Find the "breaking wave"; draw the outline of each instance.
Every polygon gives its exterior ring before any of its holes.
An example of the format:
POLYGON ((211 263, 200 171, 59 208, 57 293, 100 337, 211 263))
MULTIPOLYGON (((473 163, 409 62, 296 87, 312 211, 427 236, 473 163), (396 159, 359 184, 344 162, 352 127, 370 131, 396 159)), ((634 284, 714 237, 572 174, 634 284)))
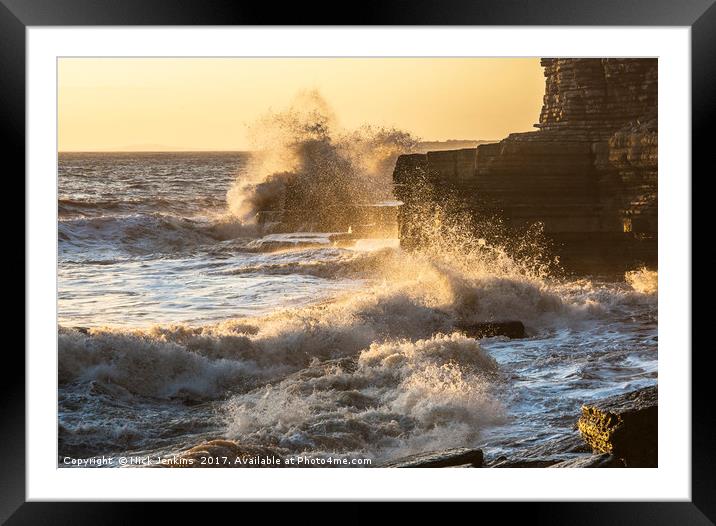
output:
MULTIPOLYGON (((483 351, 479 340, 468 336, 461 328, 475 322, 517 320, 524 322, 529 337, 556 329, 590 323, 620 306, 644 303, 644 295, 635 291, 628 276, 622 286, 603 285, 587 280, 559 280, 543 273, 543 267, 510 257, 507 248, 485 242, 463 242, 409 253, 398 249, 350 250, 333 247, 312 247, 261 254, 259 258, 224 272, 228 278, 245 273, 311 274, 330 279, 355 278, 366 280, 362 288, 310 306, 279 309, 268 315, 232 319, 204 326, 172 325, 132 330, 97 327, 89 329, 59 328, 59 382, 63 388, 90 384, 104 395, 119 399, 142 397, 195 404, 214 403, 220 429, 215 435, 240 442, 243 446, 274 447, 286 452, 318 455, 326 453, 347 454, 361 452, 382 460, 429 449, 456 447, 474 442, 486 427, 505 421, 504 386, 506 381, 493 359, 483 351)), ((113 443, 127 437, 116 430, 103 439, 113 443)), ((66 430, 66 440, 79 439, 66 430)))
POLYGON ((58 236, 61 248, 67 247, 100 249, 104 247, 120 248, 130 253, 137 253, 172 252, 201 244, 217 241, 203 222, 190 219, 155 213, 156 214, 137 214, 125 216, 106 216, 90 218, 72 219, 58 222, 58 236))
POLYGON ((207 196, 182 196, 182 199, 173 199, 169 197, 146 196, 140 197, 113 196, 106 198, 99 198, 95 196, 81 198, 77 197, 59 197, 58 202, 58 216, 63 219, 98 217, 109 215, 133 214, 138 212, 148 214, 159 212, 167 214, 176 214, 191 215, 221 208, 225 205, 225 200, 219 197, 207 196))
POLYGON ((458 334, 436 336, 414 342, 400 340, 371 345, 354 359, 312 363, 308 367, 276 384, 233 397, 226 407, 227 436, 250 442, 274 444, 291 452, 300 452, 306 450, 344 452, 370 449, 382 451, 381 456, 388 457, 399 450, 402 455, 415 449, 451 447, 473 441, 484 425, 503 421, 503 408, 491 392, 492 375, 497 371, 496 363, 484 353, 476 340, 458 334))
POLYGON ((342 257, 347 251, 333 249, 337 260, 323 263, 324 268, 302 262, 274 263, 282 272, 287 264, 294 273, 305 265, 310 273, 360 275, 369 281, 365 288, 320 304, 301 308, 280 310, 266 316, 231 319, 217 324, 195 327, 183 325, 157 326, 144 330, 124 330, 100 327, 81 331, 62 327, 59 336, 60 383, 95 380, 118 386, 130 393, 158 397, 193 396, 197 398, 215 398, 277 380, 317 363, 347 358, 368 364, 392 345, 398 345, 396 353, 411 356, 405 345, 417 345, 425 357, 431 345, 436 345, 464 365, 469 361, 469 352, 454 355, 453 350, 475 348, 475 340, 454 334, 460 326, 476 322, 516 319, 523 321, 530 332, 546 326, 583 319, 598 313, 597 300, 572 292, 568 297, 558 286, 537 278, 514 274, 496 275, 485 269, 480 270, 476 259, 451 266, 423 255, 388 249, 342 257), (432 344, 424 343, 439 334, 453 335, 448 340, 438 339, 432 344))
POLYGON ((254 233, 253 228, 243 228, 235 222, 220 218, 215 219, 189 218, 157 213, 138 214, 66 219, 58 222, 58 237, 61 255, 92 252, 96 255, 109 252, 136 255, 169 254, 195 248, 204 245, 211 245, 223 240, 244 236, 251 237, 254 233))
POLYGON ((346 214, 349 208, 362 203, 371 203, 392 198, 392 171, 397 155, 410 151, 418 142, 408 133, 399 130, 365 126, 353 131, 341 130, 331 110, 319 94, 315 91, 300 93, 289 108, 282 112, 270 113, 253 125, 250 131, 253 138, 255 152, 247 169, 235 182, 227 194, 227 202, 230 212, 243 223, 256 224, 259 212, 291 210, 291 227, 296 230, 317 231, 335 230, 336 226, 347 229, 352 218, 346 214))
POLYGON ((127 396, 136 395, 163 398, 180 398, 201 399, 219 396, 250 378, 253 371, 248 371, 246 364, 235 360, 211 359, 191 351, 186 347, 142 332, 103 330, 94 330, 88 334, 73 329, 61 329, 59 335, 58 377, 60 384, 96 381, 114 395, 127 396))

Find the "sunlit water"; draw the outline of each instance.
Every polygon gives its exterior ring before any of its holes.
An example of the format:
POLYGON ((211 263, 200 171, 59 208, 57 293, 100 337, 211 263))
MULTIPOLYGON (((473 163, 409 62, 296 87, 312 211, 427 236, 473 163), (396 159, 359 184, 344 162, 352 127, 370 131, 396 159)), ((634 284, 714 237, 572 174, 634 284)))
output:
POLYGON ((625 279, 539 279, 458 262, 453 266, 403 252, 390 240, 365 240, 350 248, 333 247, 327 236, 306 233, 262 239, 226 218, 226 192, 246 168, 246 154, 61 154, 59 170, 59 458, 144 453, 171 454, 213 437, 272 447, 281 453, 372 457, 378 461, 429 449, 482 446, 490 457, 517 455, 522 448, 571 433, 582 402, 657 382, 657 310, 655 273, 638 272, 625 279), (530 336, 522 341, 493 338, 477 341, 458 333, 453 325, 463 320, 521 319, 530 336))

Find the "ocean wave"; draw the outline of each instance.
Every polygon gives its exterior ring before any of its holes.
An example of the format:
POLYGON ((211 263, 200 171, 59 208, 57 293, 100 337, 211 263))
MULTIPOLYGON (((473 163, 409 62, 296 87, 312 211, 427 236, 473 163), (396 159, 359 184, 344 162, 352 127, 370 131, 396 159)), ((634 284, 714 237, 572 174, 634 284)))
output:
MULTIPOLYGON (((216 275, 235 276, 250 274, 273 275, 305 275, 328 279, 364 279, 379 278, 385 268, 391 265, 391 261, 402 257, 400 251, 390 248, 369 251, 341 248, 330 246, 322 247, 300 247, 268 253, 262 252, 257 257, 233 266, 216 271, 216 275)), ((251 243, 241 245, 241 251, 251 251, 251 243)))
POLYGON ((163 397, 175 396, 184 391, 199 397, 216 397, 226 392, 276 380, 307 367, 314 362, 356 357, 373 344, 399 339, 413 341, 432 338, 436 333, 449 334, 465 323, 518 318, 528 325, 540 325, 546 316, 562 316, 570 312, 559 296, 538 282, 489 276, 466 276, 423 261, 422 267, 415 261, 408 276, 404 260, 384 262, 378 253, 371 253, 381 261, 384 274, 404 275, 402 279, 394 281, 378 280, 360 292, 347 293, 330 301, 302 308, 280 310, 267 316, 232 319, 214 325, 191 327, 184 325, 158 326, 143 330, 96 328, 83 332, 67 329, 59 331, 60 382, 106 380, 136 394, 163 397))
POLYGON ((609 316, 620 312, 624 315, 634 316, 646 311, 650 312, 650 317, 656 315, 654 308, 658 302, 658 292, 657 288, 658 272, 649 270, 641 269, 636 271, 626 272, 623 282, 606 282, 584 278, 573 280, 567 280, 554 284, 554 290, 573 310, 582 311, 587 318, 609 316))
POLYGON ((449 335, 438 335, 414 342, 400 340, 371 345, 354 359, 312 363, 309 367, 275 384, 247 393, 237 395, 224 407, 228 436, 246 442, 275 444, 291 452, 318 451, 337 453, 351 451, 378 450, 383 457, 434 447, 440 448, 469 443, 477 438, 483 426, 504 420, 504 409, 491 391, 492 376, 497 370, 496 363, 482 351, 477 341, 457 333, 449 335))
POLYGON ((137 395, 164 398, 204 399, 222 396, 229 390, 252 382, 256 375, 247 364, 235 360, 213 359, 188 351, 186 347, 138 332, 124 331, 100 330, 87 334, 71 329, 61 329, 58 338, 58 379, 61 385, 73 382, 97 382, 108 387, 115 396, 128 396, 137 395))
MULTIPOLYGON (((94 196, 83 197, 77 196, 67 196, 58 198, 58 216, 63 219, 79 218, 126 214, 153 213, 180 214, 189 215, 223 208, 225 201, 224 197, 204 196, 193 196, 189 198, 182 194, 180 199, 173 195, 161 196, 154 196, 137 196, 117 198, 101 198, 94 196)), ((142 189, 142 183, 127 184, 128 189, 142 189)))
POLYGON ((113 200, 88 200, 68 197, 64 198, 58 198, 58 208, 59 216, 61 217, 72 214, 82 214, 88 210, 114 210, 119 208, 122 204, 121 202, 113 200))
POLYGON ((77 329, 59 328, 59 379, 61 389, 91 384, 104 395, 119 399, 142 397, 197 402, 216 400, 222 428, 218 435, 245 444, 274 445, 288 452, 331 453, 344 454, 368 451, 381 460, 424 450, 463 446, 476 442, 485 427, 504 421, 506 411, 500 369, 478 341, 459 330, 467 323, 518 319, 526 325, 529 334, 537 338, 554 329, 605 319, 615 308, 636 303, 650 304, 649 297, 635 291, 626 283, 607 286, 587 280, 561 281, 533 276, 503 260, 498 266, 477 257, 457 259, 390 249, 362 252, 330 247, 260 255, 261 271, 322 273, 327 276, 362 276, 368 279, 364 288, 307 307, 279 309, 268 315, 231 319, 205 326, 171 325, 132 330, 105 328, 77 329))
POLYGON ((173 400, 161 401, 154 398, 144 398, 129 394, 120 385, 92 380, 88 383, 69 385, 63 384, 58 393, 59 420, 58 425, 58 444, 61 458, 66 455, 75 458, 86 458, 111 452, 146 450, 175 446, 179 444, 191 444, 210 433, 215 433, 222 427, 222 421, 216 418, 210 404, 181 403, 188 400, 173 400), (157 421, 161 421, 162 425, 157 427, 157 421), (77 407, 83 408, 78 412, 77 407))
POLYGON ((169 253, 212 244, 225 239, 224 224, 220 221, 193 219, 157 213, 117 216, 105 216, 62 220, 58 222, 58 236, 61 254, 79 251, 118 252, 135 255, 147 255, 159 253, 169 253))

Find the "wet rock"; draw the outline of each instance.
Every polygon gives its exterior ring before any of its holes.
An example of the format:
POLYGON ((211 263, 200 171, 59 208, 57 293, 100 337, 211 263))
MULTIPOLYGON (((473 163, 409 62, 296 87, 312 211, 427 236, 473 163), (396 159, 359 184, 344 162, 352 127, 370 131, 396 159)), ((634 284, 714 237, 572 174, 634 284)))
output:
POLYGON ((435 151, 431 151, 426 154, 428 166, 435 172, 448 179, 456 178, 465 180, 473 177, 475 169, 476 153, 476 148, 469 148, 468 149, 435 151))
POLYGON ((583 456, 572 459, 566 460, 553 464, 547 467, 554 468, 620 468, 625 467, 623 460, 607 453, 599 455, 593 455, 583 456))
POLYGON ((582 407, 582 415, 577 424, 579 430, 585 442, 597 452, 606 453, 623 460, 626 467, 657 467, 658 459, 658 387, 655 386, 611 397, 582 407))
POLYGON ((484 462, 484 457, 482 449, 456 448, 446 450, 423 453, 408 456, 382 464, 378 467, 397 468, 430 468, 453 467, 464 467, 468 465, 471 467, 482 467, 484 462))
POLYGON ((657 105, 657 61, 653 59, 627 58, 543 58, 541 62, 546 80, 545 95, 538 128, 544 131, 568 129, 575 131, 593 132, 601 130, 608 131, 627 121, 635 120, 647 113, 657 105))
POLYGON ((478 338, 498 336, 505 336, 509 338, 525 338, 525 328, 522 322, 518 321, 496 321, 494 322, 483 322, 468 324, 459 324, 455 327, 464 332, 467 337, 478 338))
POLYGON ((550 467, 561 462, 559 459, 524 459, 520 458, 510 459, 504 459, 500 460, 489 466, 491 468, 539 468, 550 467))
POLYGON ((574 432, 548 441, 544 443, 526 449, 523 453, 523 458, 557 458, 564 457, 560 460, 565 460, 568 455, 591 452, 591 448, 585 444, 582 438, 578 432, 574 432))
POLYGON ((521 450, 518 455, 511 458, 502 456, 490 461, 488 467, 495 468, 531 468, 548 467, 572 459, 576 456, 583 457, 585 453, 591 453, 591 448, 586 445, 578 432, 574 432, 521 450))

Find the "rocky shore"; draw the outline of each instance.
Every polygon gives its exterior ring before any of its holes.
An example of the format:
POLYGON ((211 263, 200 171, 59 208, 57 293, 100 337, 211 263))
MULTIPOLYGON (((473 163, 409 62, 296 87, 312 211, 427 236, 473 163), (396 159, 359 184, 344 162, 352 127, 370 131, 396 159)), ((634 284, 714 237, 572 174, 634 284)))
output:
POLYGON ((640 264, 655 265, 657 253, 657 172, 658 161, 657 80, 657 59, 594 59, 546 58, 541 60, 545 71, 545 95, 536 132, 511 134, 500 142, 480 145, 475 148, 404 155, 397 159, 394 175, 396 197, 403 202, 398 219, 402 247, 412 248, 425 242, 424 220, 425 200, 429 199, 449 210, 468 214, 478 219, 497 217, 509 228, 518 231, 534 223, 542 224, 565 268, 579 272, 598 272, 627 269, 640 264))
POLYGON ((658 462, 658 390, 656 386, 605 399, 592 405, 583 406, 582 415, 578 422, 578 428, 586 443, 595 451, 611 455, 623 461, 627 467, 655 467, 658 462))
MULTIPOLYGON (((451 467, 474 468, 597 468, 658 467, 658 387, 654 386, 583 404, 581 416, 575 423, 575 432, 540 445, 524 449, 519 455, 511 458, 490 456, 490 452, 477 448, 457 448, 419 453, 371 466, 385 468, 440 468, 451 467)), ((312 465, 307 461, 296 464, 287 463, 288 452, 280 448, 246 445, 232 440, 216 439, 197 445, 162 463, 157 467, 325 467, 312 465)))
POLYGON ((525 449, 520 456, 511 458, 502 457, 490 458, 487 453, 479 449, 457 449, 414 455, 386 463, 380 467, 475 467, 498 468, 611 468, 634 467, 658 467, 658 388, 653 386, 585 404, 581 408, 582 414, 576 423, 577 430, 574 434, 556 439, 547 444, 525 449))

